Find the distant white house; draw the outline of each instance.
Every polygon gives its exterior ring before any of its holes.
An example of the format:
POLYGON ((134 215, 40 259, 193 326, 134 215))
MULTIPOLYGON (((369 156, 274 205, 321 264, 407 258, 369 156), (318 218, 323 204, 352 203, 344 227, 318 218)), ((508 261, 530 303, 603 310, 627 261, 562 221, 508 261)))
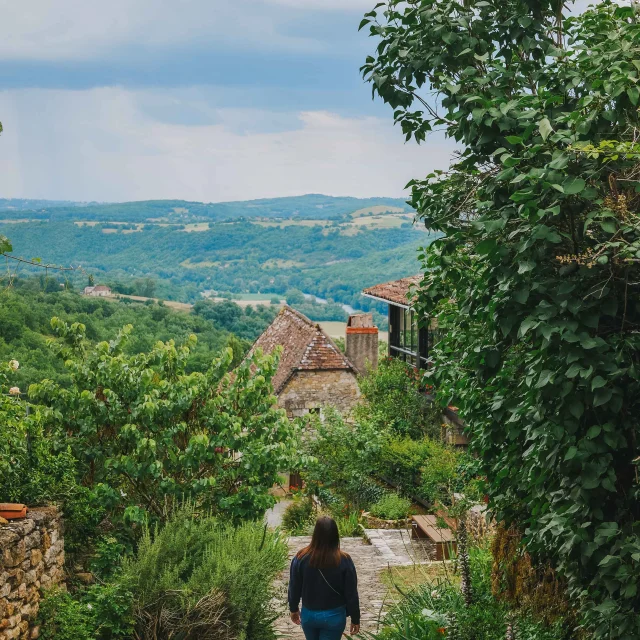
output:
POLYGON ((103 285, 98 285, 94 286, 88 286, 84 288, 83 295, 97 297, 106 297, 111 295, 111 290, 109 286, 103 285))

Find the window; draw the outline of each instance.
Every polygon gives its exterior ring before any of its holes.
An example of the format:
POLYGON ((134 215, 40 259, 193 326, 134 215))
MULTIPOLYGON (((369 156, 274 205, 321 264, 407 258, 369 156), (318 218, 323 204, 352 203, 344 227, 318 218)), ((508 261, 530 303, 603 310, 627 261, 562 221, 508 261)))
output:
POLYGON ((389 305, 389 356, 400 359, 418 368, 427 368, 429 336, 427 328, 418 326, 418 317, 415 311, 398 307, 393 305, 389 305))

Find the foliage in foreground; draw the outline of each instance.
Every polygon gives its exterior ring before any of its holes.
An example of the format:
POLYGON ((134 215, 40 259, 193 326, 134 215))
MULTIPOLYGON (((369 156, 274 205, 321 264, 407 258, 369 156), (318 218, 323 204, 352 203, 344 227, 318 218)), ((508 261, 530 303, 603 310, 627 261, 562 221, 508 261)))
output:
POLYGON ((269 491, 281 469, 288 467, 295 452, 296 428, 276 406, 271 384, 278 358, 257 354, 230 374, 232 355, 230 348, 215 360, 208 372, 185 374, 185 366, 196 337, 180 348, 172 342, 157 344, 149 353, 130 356, 122 352, 132 328, 127 326, 115 340, 87 346, 83 324, 69 325, 55 318, 52 325, 64 341, 58 347, 73 380, 68 390, 48 380, 30 387, 31 396, 41 402, 44 427, 61 449, 70 448, 77 462, 77 471, 82 484, 95 490, 107 512, 141 524, 148 516, 162 520, 185 498, 235 521, 256 518, 274 503, 269 491))
POLYGON ((445 638, 472 638, 476 640, 504 640, 509 620, 515 620, 518 640, 571 640, 573 631, 560 620, 549 626, 533 621, 526 613, 512 618, 506 606, 495 599, 491 592, 491 575, 492 557, 488 550, 482 547, 472 547, 470 551, 472 588, 474 601, 470 608, 466 606, 456 576, 450 573, 452 566, 446 570, 443 578, 429 579, 422 585, 403 595, 400 601, 385 618, 383 630, 378 634, 366 637, 377 640, 441 640, 445 638))
POLYGON ((640 24, 637 5, 621 6, 606 0, 579 16, 569 16, 562 5, 551 1, 495 0, 469 4, 448 0, 391 1, 362 20, 379 42, 376 55, 368 58, 362 70, 374 89, 391 107, 406 137, 421 141, 433 127, 443 127, 463 150, 449 173, 435 173, 413 184, 412 203, 429 228, 444 235, 424 251, 426 273, 421 305, 426 314, 437 319, 442 340, 433 352, 433 378, 441 403, 455 402, 468 426, 489 482, 492 503, 498 518, 526 532, 526 547, 540 562, 548 558, 566 580, 574 603, 582 606, 584 627, 596 638, 634 639, 640 636, 640 485, 638 481, 640 422, 640 303, 640 198, 638 133, 640 93, 640 24))
POLYGON ((45 593, 40 605, 38 620, 40 627, 40 637, 44 640, 111 640, 131 638, 134 630, 133 603, 133 595, 119 582, 109 584, 97 584, 73 594, 57 588, 45 593))
POLYGON ((238 527, 222 524, 210 517, 195 517, 189 510, 180 512, 160 530, 153 533, 148 530, 142 538, 136 558, 125 563, 122 580, 135 595, 134 611, 137 625, 137 635, 141 640, 180 637, 186 640, 204 639, 209 640, 231 637, 241 640, 272 640, 275 636, 272 625, 277 615, 273 608, 273 579, 286 566, 288 550, 285 540, 258 523, 246 523, 238 527))

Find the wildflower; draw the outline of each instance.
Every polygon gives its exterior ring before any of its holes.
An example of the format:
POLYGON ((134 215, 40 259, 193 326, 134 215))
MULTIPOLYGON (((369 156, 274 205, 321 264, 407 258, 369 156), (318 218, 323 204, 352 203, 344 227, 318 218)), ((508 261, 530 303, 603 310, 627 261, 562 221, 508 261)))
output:
POLYGON ((120 490, 120 494, 122 498, 126 498, 127 496, 127 494, 122 490, 120 490))
POLYGON ((17 360, 13 359, 9 361, 9 367, 14 371, 18 370, 19 368, 19 363, 17 360))
POLYGON ((436 599, 434 600, 440 599, 441 596, 437 590, 433 590, 431 593, 431 594, 432 599, 436 599))
POLYGON ((19 387, 11 387, 9 390, 9 394, 13 396, 19 396, 21 392, 20 391, 19 387))
POLYGON ((87 608, 88 610, 92 610, 93 608, 92 604, 88 603, 90 604, 87 604, 87 608))

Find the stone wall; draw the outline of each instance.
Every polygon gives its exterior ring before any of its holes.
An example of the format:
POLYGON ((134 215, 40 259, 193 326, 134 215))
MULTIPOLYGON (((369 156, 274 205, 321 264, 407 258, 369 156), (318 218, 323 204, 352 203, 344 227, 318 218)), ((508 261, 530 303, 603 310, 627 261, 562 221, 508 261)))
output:
POLYGON ((300 417, 328 406, 333 406, 341 413, 345 414, 351 411, 358 401, 360 394, 356 376, 353 372, 344 370, 312 371, 301 370, 296 372, 279 395, 278 400, 278 406, 283 407, 290 418, 300 417))
POLYGON ((10 521, 6 524, 0 524, 0 640, 25 640, 38 637, 38 629, 33 625, 40 603, 40 589, 48 589, 62 581, 64 560, 64 540, 62 536, 62 522, 58 511, 54 508, 31 509, 24 519, 10 521))

